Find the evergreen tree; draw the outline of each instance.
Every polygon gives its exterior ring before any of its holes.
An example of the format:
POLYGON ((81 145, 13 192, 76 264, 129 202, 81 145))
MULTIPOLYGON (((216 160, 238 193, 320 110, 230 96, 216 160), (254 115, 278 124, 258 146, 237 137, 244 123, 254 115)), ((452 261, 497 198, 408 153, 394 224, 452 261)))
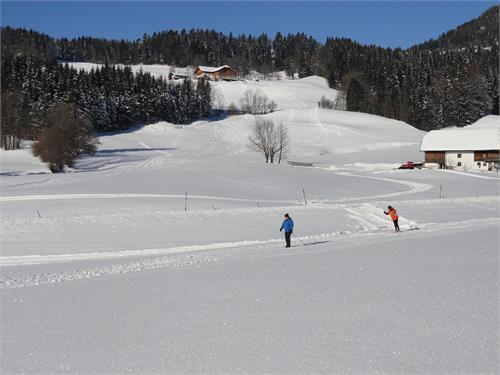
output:
POLYGON ((365 103, 366 99, 363 87, 362 86, 358 79, 353 79, 350 83, 347 91, 346 106, 346 110, 351 111, 357 112, 362 111, 365 107, 365 103))

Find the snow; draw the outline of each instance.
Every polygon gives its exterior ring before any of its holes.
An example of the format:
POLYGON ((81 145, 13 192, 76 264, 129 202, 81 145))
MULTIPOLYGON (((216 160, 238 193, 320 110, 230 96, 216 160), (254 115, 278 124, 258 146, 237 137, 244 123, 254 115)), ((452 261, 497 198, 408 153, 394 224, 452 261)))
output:
POLYGON ((431 131, 423 137, 421 149, 423 151, 453 151, 486 150, 496 150, 500 149, 500 122, 496 128, 463 129, 459 130, 454 129, 438 130, 431 131))
POLYGON ((8 371, 109 373, 114 372, 232 372, 288 372, 368 373, 381 372, 472 373, 495 372, 497 355, 496 273, 495 258, 496 233, 487 227, 474 232, 484 240, 478 243, 467 230, 456 230, 456 247, 448 247, 450 232, 423 235, 417 231, 400 234, 406 240, 387 238, 349 244, 329 243, 285 250, 272 245, 229 256, 203 255, 159 268, 149 268, 132 273, 5 290, 3 296, 4 369, 8 371), (408 241, 420 241, 418 250, 401 244, 408 241))
POLYGON ((11 150, 7 151, 3 149, 0 149, 0 174, 5 176, 10 175, 35 174, 40 173, 46 173, 50 172, 49 168, 38 158, 34 157, 31 151, 31 145, 29 144, 18 150, 11 150))
POLYGON ((250 73, 244 77, 246 78, 244 79, 257 80, 281 80, 288 79, 288 77, 285 71, 277 71, 269 73, 261 73, 257 71, 250 71, 250 73))
POLYGON ((482 118, 472 124, 462 128, 453 127, 440 130, 431 131, 423 137, 421 151, 445 151, 488 150, 496 150, 500 149, 500 116, 496 115, 490 115, 482 118))
POLYGON ((197 67, 203 72, 209 73, 213 73, 221 70, 227 68, 231 68, 227 65, 223 65, 223 66, 216 67, 202 66, 197 67))
MULTIPOLYGON (((278 105, 279 109, 290 109, 305 108, 309 109, 317 105, 323 95, 332 100, 337 96, 337 91, 329 88, 325 78, 314 76, 298 80, 289 80, 285 79, 268 81, 262 81, 256 82, 252 80, 248 80, 227 82, 211 82, 213 88, 219 97, 217 100, 222 102, 222 107, 227 108, 232 102, 239 106, 239 101, 243 94, 247 89, 260 90, 266 94, 270 99, 275 101, 278 105)), ((149 65, 137 64, 139 65, 128 65, 135 74, 141 71, 150 73, 153 77, 167 79, 170 72, 173 71, 185 74, 189 72, 194 73, 194 69, 169 66, 170 65, 149 65)), ((78 62, 69 62, 68 65, 78 70, 90 71, 104 65, 98 64, 78 62)), ((271 74, 279 77, 284 78, 283 72, 278 72, 271 74)), ((124 65, 117 64, 116 66, 124 68, 124 65)))
POLYGON ((467 129, 499 129, 500 127, 500 116, 498 115, 489 115, 480 119, 474 123, 465 127, 467 129))
MULTIPOLYGON (((194 69, 182 67, 176 67, 168 65, 154 64, 141 64, 131 65, 115 64, 116 67, 124 68, 125 66, 130 67, 133 73, 140 73, 138 72, 150 73, 153 77, 167 79, 170 72, 174 72, 180 74, 194 74, 194 69)), ((63 63, 68 65, 68 66, 78 70, 83 70, 87 72, 100 68, 104 66, 104 64, 99 64, 83 62, 61 62, 63 63)))
MULTIPOLYGON (((226 103, 237 102, 246 88, 258 89, 278 103, 278 111, 264 116, 287 124, 292 139, 289 160, 312 163, 313 167, 267 164, 246 146, 254 119, 252 115, 231 116, 182 126, 161 122, 118 133, 101 135, 97 154, 80 158, 70 173, 52 174, 27 149, 1 152, 0 203, 0 289, 2 341, 2 373, 42 372, 115 373, 247 373, 251 372, 312 373, 498 373, 498 259, 500 219, 499 175, 491 171, 478 175, 429 170, 396 170, 400 162, 421 160, 420 143, 424 133, 405 123, 376 116, 316 108, 322 95, 335 99, 336 91, 329 89, 323 78, 311 77, 301 80, 210 82, 226 103), (285 211, 293 217, 296 225, 291 249, 284 249, 282 234, 278 232, 285 211), (381 212, 390 204, 398 210, 402 232, 396 234, 388 217, 381 212)), ((485 118, 479 125, 495 121, 485 118)), ((161 65, 155 74, 164 74, 161 65)))

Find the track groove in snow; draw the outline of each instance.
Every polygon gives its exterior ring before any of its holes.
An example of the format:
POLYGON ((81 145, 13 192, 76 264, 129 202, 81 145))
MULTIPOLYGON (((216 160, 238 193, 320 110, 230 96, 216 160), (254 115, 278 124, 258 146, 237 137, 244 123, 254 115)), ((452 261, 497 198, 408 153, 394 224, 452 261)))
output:
MULTIPOLYGON (((94 199, 116 199, 139 198, 157 198, 184 199, 184 194, 156 194, 126 193, 118 194, 58 194, 36 195, 6 196, 0 197, 0 202, 23 201, 46 200, 94 199)), ((317 199, 314 201, 325 203, 360 201, 371 199, 390 198, 405 195, 423 192, 432 188, 433 186, 429 184, 410 181, 356 174, 352 172, 334 172, 340 175, 390 182, 408 187, 408 189, 391 193, 344 199, 317 199)), ((196 195, 189 195, 189 199, 213 200, 220 201, 248 202, 279 203, 296 204, 297 200, 275 200, 263 199, 214 196, 196 195)), ((327 169, 329 168, 317 167, 319 169, 327 169)))
MULTIPOLYGON (((179 198, 184 199, 185 195, 183 194, 159 194, 121 193, 119 194, 58 194, 36 195, 8 196, 0 197, 0 202, 23 201, 48 200, 61 200, 84 199, 117 199, 140 198, 179 198)), ((211 200, 222 201, 247 202, 255 202, 256 199, 229 197, 196 195, 189 195, 189 199, 211 200)), ((297 203, 297 201, 291 200, 270 200, 258 199, 259 202, 282 203, 297 203)))
MULTIPOLYGON (((231 258, 233 254, 232 250, 236 251, 245 248, 253 249, 275 247, 278 243, 282 243, 283 239, 271 239, 262 241, 245 241, 204 245, 190 246, 162 249, 147 249, 108 253, 110 252, 83 254, 67 254, 52 256, 5 257, 0 264, 2 266, 40 264, 51 262, 61 262, 77 260, 98 260, 136 256, 164 255, 162 256, 129 263, 111 265, 81 270, 72 270, 60 272, 23 275, 16 277, 0 277, 0 289, 8 289, 57 283, 66 281, 97 278, 107 275, 115 275, 167 267, 181 267, 217 261, 220 257, 231 258), (225 252, 214 252, 217 250, 230 250, 225 252)), ((301 243, 306 246, 344 240, 348 240, 351 245, 353 240, 371 239, 375 238, 396 239, 403 235, 410 235, 418 239, 421 234, 443 233, 443 231, 468 230, 480 227, 495 226, 500 225, 500 217, 474 219, 445 223, 428 223, 415 227, 402 228, 402 233, 392 235, 386 231, 367 231, 363 230, 327 233, 294 238, 295 242, 301 243)), ((255 256, 265 256, 265 254, 255 252, 255 256)), ((296 251, 298 248, 293 248, 289 251, 296 251)))

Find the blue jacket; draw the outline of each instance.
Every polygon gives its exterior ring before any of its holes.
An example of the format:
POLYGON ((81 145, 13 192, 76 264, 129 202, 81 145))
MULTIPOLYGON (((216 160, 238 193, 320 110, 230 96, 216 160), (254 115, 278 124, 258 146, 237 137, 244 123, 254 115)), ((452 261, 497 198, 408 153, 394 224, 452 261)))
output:
POLYGON ((287 218, 289 219, 284 220, 280 229, 280 231, 283 230, 286 232, 291 232, 293 231, 294 223, 292 219, 291 218, 287 218))

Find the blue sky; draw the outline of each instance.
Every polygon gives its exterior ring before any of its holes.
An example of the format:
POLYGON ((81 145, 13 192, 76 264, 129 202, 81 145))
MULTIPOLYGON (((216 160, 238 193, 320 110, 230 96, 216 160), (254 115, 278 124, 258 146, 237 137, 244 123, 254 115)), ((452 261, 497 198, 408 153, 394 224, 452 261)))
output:
POLYGON ((1 1, 1 26, 27 27, 40 31, 56 37, 72 37, 84 35, 120 39, 136 39, 147 33, 169 29, 211 28, 226 33, 256 35, 265 32, 272 37, 278 31, 285 33, 304 32, 323 42, 328 36, 351 38, 362 43, 393 47, 406 47, 438 36, 444 32, 478 16, 488 8, 499 2, 479 1, 384 1, 280 2, 212 2, 108 1, 64 1, 53 2, 43 1, 1 1))

